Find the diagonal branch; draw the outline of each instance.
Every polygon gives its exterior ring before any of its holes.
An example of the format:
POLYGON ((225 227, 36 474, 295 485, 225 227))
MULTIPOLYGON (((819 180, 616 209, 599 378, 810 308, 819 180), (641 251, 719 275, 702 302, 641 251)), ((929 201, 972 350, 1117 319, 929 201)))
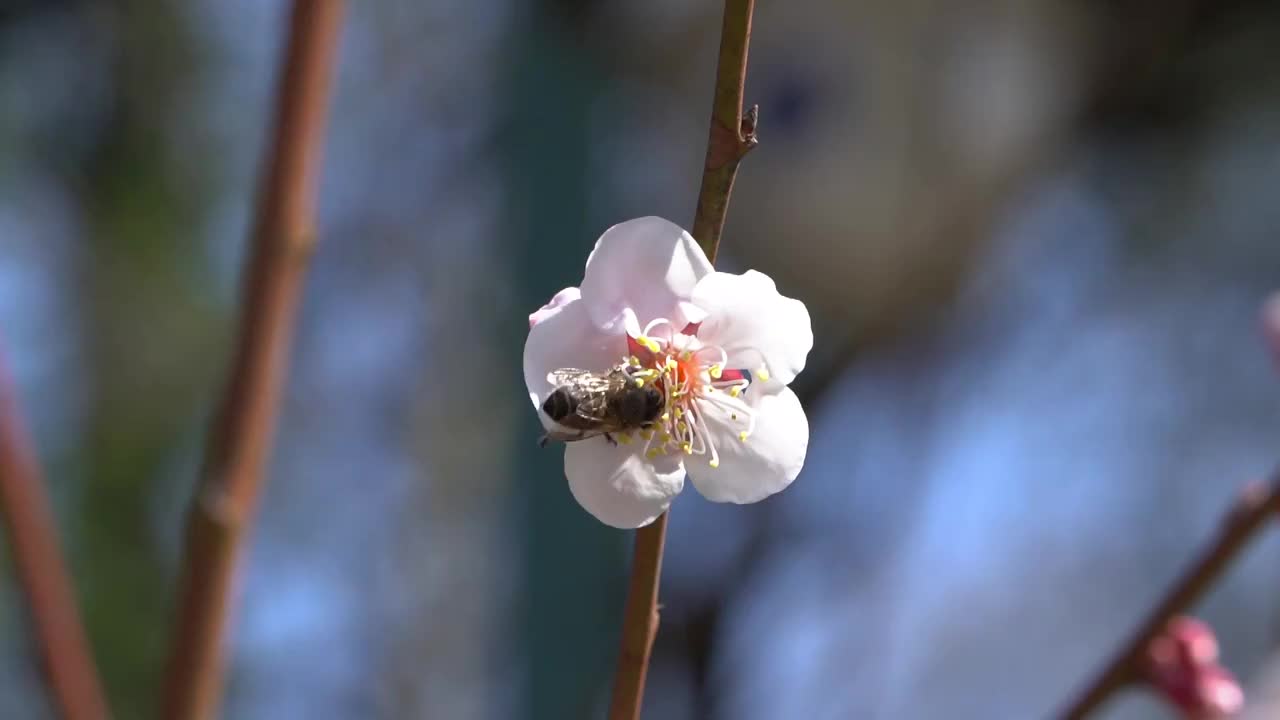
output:
POLYGON ((67 720, 102 720, 110 716, 75 599, 72 582, 61 555, 53 515, 37 461, 19 415, 15 390, 7 374, 0 367, 0 505, 6 534, 43 654, 47 681, 61 717, 67 720))
MULTIPOLYGON (((755 106, 743 115, 743 95, 754 0, 726 0, 707 153, 692 233, 711 261, 715 260, 736 172, 741 159, 757 144, 755 132, 758 110, 755 106)), ((636 531, 630 582, 624 613, 624 624, 609 716, 610 720, 639 720, 647 672, 653 645, 659 627, 658 592, 667 521, 665 512, 651 524, 636 531)))
POLYGON ((1252 485, 1242 494, 1226 517, 1216 537, 1184 572, 1127 643, 1060 716, 1064 720, 1081 720, 1101 707, 1112 695, 1141 678, 1141 663, 1152 640, 1163 631, 1171 619, 1199 600, 1214 584, 1237 556, 1280 512, 1280 473, 1276 473, 1268 486, 1252 485))
POLYGON ((211 432, 196 496, 189 514, 175 629, 160 712, 165 720, 206 720, 216 715, 223 673, 222 645, 237 555, 254 510, 274 428, 308 256, 313 244, 313 210, 324 126, 342 7, 342 0, 294 0, 282 73, 278 90, 274 128, 267 151, 254 227, 230 381, 211 432))

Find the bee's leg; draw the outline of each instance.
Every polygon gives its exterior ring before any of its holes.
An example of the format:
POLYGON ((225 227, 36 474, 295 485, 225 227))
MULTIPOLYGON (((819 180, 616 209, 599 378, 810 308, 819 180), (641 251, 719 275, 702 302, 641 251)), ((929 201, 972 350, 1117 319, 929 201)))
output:
POLYGON ((608 444, 614 447, 618 446, 617 440, 613 437, 611 433, 603 433, 603 435, 608 444))

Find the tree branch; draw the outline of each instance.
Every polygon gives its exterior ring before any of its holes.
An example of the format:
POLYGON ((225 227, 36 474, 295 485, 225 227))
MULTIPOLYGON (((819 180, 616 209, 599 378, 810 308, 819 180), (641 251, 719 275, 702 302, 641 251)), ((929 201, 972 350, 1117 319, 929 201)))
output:
POLYGON ((61 554, 53 514, 36 458, 20 418, 15 390, 6 372, 0 367, 0 511, 3 515, 7 538, 43 655, 45 672, 54 703, 66 720, 102 720, 110 716, 75 599, 72 582, 61 554))
MULTIPOLYGON (((692 234, 713 263, 716 257, 733 184, 740 161, 757 143, 755 132, 758 110, 755 106, 743 115, 743 95, 754 0, 726 0, 708 145, 692 234)), ((630 582, 624 613, 624 624, 609 716, 610 720, 639 720, 648 666, 659 623, 658 592, 667 521, 665 512, 651 524, 636 531, 630 582)))
POLYGON ((239 329, 229 384, 211 430, 196 496, 189 515, 175 631, 161 706, 162 717, 168 720, 206 720, 216 715, 222 680, 222 646, 236 557, 255 507, 274 428, 307 260, 313 243, 313 208, 336 43, 342 15, 342 0, 294 0, 278 94, 273 132, 266 154, 239 319, 239 329))
POLYGON ((1237 556, 1256 536, 1259 530, 1274 522, 1280 511, 1280 473, 1276 473, 1268 486, 1260 484, 1248 487, 1227 515, 1214 541, 1203 549, 1197 559, 1186 570, 1127 643, 1060 716, 1064 720, 1081 720, 1100 707, 1114 694, 1141 679, 1141 665, 1150 642, 1162 632, 1173 617, 1182 613, 1210 589, 1237 556))

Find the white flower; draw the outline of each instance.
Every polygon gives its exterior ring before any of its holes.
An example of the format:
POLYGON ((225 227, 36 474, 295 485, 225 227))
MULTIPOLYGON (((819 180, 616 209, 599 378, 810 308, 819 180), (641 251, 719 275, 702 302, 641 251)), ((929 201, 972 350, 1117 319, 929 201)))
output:
POLYGON ((664 403, 660 417, 646 429, 612 434, 615 445, 602 435, 566 443, 565 468, 572 494, 584 508, 608 525, 629 529, 647 525, 664 512, 683 487, 685 470, 699 492, 713 502, 752 503, 782 490, 794 480, 804 463, 808 440, 807 417, 789 384, 803 368, 813 340, 810 319, 803 302, 781 296, 770 278, 754 270, 740 275, 716 272, 692 237, 680 227, 659 217, 644 217, 612 226, 601 236, 588 259, 581 288, 566 288, 530 317, 530 333, 524 350, 524 373, 531 400, 548 430, 564 430, 541 409, 556 387, 548 374, 560 368, 579 368, 601 373, 624 364, 638 385, 649 381, 661 390, 664 403))

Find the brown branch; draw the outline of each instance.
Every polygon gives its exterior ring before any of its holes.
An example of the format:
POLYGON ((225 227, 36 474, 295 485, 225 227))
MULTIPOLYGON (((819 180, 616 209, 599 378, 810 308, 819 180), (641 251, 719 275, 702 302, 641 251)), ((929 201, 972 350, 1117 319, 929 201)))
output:
POLYGON ((15 390, 6 372, 0 367, 0 511, 3 515, 7 538, 43 655, 46 678, 61 717, 67 720, 101 720, 109 717, 108 708, 76 602, 71 579, 61 555, 53 514, 37 460, 20 418, 15 390))
POLYGON ((330 83, 343 7, 341 0, 295 0, 290 17, 288 39, 276 103, 273 133, 266 154, 239 319, 239 329, 229 383, 211 430, 196 496, 189 515, 176 622, 160 713, 167 720, 208 720, 216 715, 223 673, 222 645, 238 551, 252 517, 273 432, 307 260, 313 244, 313 209, 330 83))
POLYGON ((1185 571, 1128 642, 1067 709, 1059 716, 1065 720, 1081 720, 1100 707, 1114 694, 1141 679, 1141 665, 1150 642, 1162 632, 1173 617, 1182 613, 1208 591, 1237 556, 1268 523, 1274 523, 1280 510, 1280 472, 1270 480, 1270 487, 1259 484, 1251 486, 1242 494, 1226 517, 1216 537, 1185 571))
POLYGON ((747 113, 743 114, 743 87, 745 82, 754 0, 726 0, 708 145, 692 233, 711 261, 715 260, 737 169, 741 160, 758 142, 756 135, 758 106, 752 106, 747 113))
MULTIPOLYGON (((692 234, 713 263, 716 257, 732 187, 740 161, 757 143, 755 132, 758 108, 754 106, 743 115, 743 95, 754 0, 726 0, 708 145, 692 234)), ((667 521, 666 512, 651 524, 636 531, 631 575, 624 612, 624 623, 609 715, 610 720, 639 720, 648 666, 659 623, 658 592, 667 521)))

